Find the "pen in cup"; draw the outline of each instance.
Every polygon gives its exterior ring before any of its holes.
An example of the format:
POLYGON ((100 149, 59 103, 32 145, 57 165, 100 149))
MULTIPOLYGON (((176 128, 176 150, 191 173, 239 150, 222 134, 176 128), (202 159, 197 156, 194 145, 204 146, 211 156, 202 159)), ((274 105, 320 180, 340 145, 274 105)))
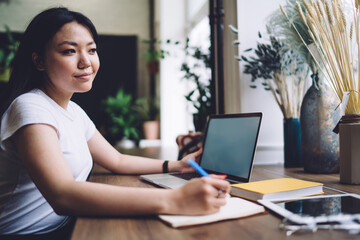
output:
MULTIPOLYGON (((190 158, 187 161, 189 165, 195 169, 201 176, 206 177, 210 177, 210 176, 197 162, 190 158)), ((221 189, 218 190, 218 194, 217 196, 218 198, 222 196, 225 192, 225 190, 221 189)))

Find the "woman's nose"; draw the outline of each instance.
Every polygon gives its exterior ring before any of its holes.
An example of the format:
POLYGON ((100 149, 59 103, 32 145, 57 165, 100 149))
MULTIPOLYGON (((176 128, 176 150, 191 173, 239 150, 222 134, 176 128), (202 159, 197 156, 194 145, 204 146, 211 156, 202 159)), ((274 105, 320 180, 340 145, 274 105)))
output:
POLYGON ((78 67, 81 69, 89 67, 91 64, 89 57, 86 53, 82 53, 80 56, 79 63, 78 62, 78 67))

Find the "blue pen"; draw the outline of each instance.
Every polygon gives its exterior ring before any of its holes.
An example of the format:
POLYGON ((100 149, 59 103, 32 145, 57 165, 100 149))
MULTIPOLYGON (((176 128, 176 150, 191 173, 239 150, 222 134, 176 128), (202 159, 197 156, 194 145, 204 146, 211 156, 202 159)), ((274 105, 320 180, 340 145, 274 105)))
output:
POLYGON ((210 177, 210 176, 201 166, 197 164, 197 162, 190 158, 190 159, 187 160, 188 164, 194 168, 200 175, 206 177, 210 177))
MULTIPOLYGON (((187 161, 189 165, 193 167, 201 176, 206 177, 210 177, 210 176, 200 165, 199 166, 197 162, 190 158, 187 161)), ((219 188, 217 197, 219 198, 219 197, 223 196, 223 195, 226 191, 222 189, 220 189, 219 188)))

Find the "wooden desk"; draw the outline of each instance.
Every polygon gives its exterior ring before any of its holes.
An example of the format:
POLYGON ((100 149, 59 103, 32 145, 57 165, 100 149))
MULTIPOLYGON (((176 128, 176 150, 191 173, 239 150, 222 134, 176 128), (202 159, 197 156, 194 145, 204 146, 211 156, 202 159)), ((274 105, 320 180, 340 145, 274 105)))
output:
MULTIPOLYGON (((266 213, 236 220, 231 220, 209 224, 176 229, 170 227, 161 221, 155 216, 125 217, 82 217, 77 219, 71 240, 97 240, 124 239, 128 240, 135 239, 173 240, 182 239, 190 240, 209 239, 220 239, 224 240, 233 239, 267 239, 271 240, 307 239, 354 239, 360 235, 353 236, 341 231, 319 230, 317 233, 297 234, 287 237, 284 231, 280 230, 279 226, 281 219, 267 212, 266 213)), ((284 169, 282 165, 274 165, 264 166, 256 165, 253 170, 251 181, 269 179, 288 176, 306 180, 318 181, 324 183, 324 190, 325 194, 333 194, 345 192, 350 192, 360 194, 360 186, 339 184, 339 174, 312 174, 304 173, 302 169, 298 168, 284 169)), ((96 165, 91 174, 89 181, 98 182, 121 186, 142 187, 151 188, 154 187, 139 180, 138 176, 120 175, 114 175, 96 165)), ((133 150, 129 152, 140 155, 152 157, 158 157, 162 159, 168 159, 166 152, 158 148, 148 148, 150 149, 133 150)))

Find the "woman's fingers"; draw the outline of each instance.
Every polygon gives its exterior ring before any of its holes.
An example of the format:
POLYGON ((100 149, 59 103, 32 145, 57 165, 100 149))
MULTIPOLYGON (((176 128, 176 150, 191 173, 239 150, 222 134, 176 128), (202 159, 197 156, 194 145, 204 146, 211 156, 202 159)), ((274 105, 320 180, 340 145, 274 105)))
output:
POLYGON ((210 174, 211 177, 219 179, 226 179, 227 175, 225 174, 210 174))
POLYGON ((219 192, 221 192, 223 196, 224 195, 230 191, 230 184, 228 181, 224 180, 224 176, 211 175, 211 177, 204 177, 202 178, 204 181, 212 186, 216 192, 216 196, 219 196, 219 192))
POLYGON ((182 160, 186 160, 190 158, 196 159, 194 160, 199 163, 200 157, 200 156, 202 153, 203 149, 201 147, 198 151, 191 153, 185 156, 182 160))
POLYGON ((225 205, 226 203, 226 195, 227 193, 230 189, 229 184, 227 181, 219 179, 206 177, 202 177, 204 178, 201 178, 202 183, 203 181, 204 187, 208 190, 204 191, 205 198, 209 206, 208 205, 209 209, 213 214, 213 212, 217 212, 220 208, 220 207, 225 205))
POLYGON ((196 178, 191 180, 186 184, 182 187, 173 191, 172 198, 173 199, 172 203, 175 207, 175 210, 171 213, 175 213, 187 215, 197 215, 208 214, 217 212, 220 208, 226 204, 226 196, 230 190, 230 183, 224 180, 224 176, 219 176, 213 175, 216 177, 206 177, 196 178))

